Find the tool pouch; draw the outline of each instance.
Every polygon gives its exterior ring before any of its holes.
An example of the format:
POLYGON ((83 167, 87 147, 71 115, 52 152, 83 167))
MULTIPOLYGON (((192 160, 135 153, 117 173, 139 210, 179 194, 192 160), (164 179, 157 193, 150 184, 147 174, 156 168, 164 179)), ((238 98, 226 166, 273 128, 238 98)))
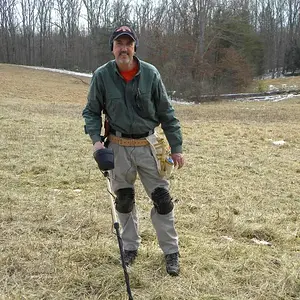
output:
POLYGON ((171 175, 174 169, 174 163, 171 157, 170 148, 167 142, 164 137, 160 137, 156 134, 154 134, 146 138, 150 144, 153 155, 156 159, 156 161, 159 173, 161 177, 166 179, 170 178, 171 175))

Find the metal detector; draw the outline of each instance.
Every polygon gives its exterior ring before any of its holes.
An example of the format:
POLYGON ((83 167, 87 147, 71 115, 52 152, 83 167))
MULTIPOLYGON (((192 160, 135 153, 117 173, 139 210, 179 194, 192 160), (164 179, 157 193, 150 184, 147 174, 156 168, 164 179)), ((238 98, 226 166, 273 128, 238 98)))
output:
POLYGON ((122 266, 124 273, 125 280, 127 292, 130 300, 134 300, 132 295, 130 286, 129 277, 124 259, 124 255, 123 242, 120 233, 120 225, 118 221, 115 206, 115 197, 111 189, 109 174, 108 170, 112 170, 114 167, 114 162, 113 151, 107 148, 103 148, 94 152, 94 157, 97 163, 100 170, 106 179, 107 185, 107 189, 110 196, 111 211, 113 226, 116 232, 120 253, 122 266))

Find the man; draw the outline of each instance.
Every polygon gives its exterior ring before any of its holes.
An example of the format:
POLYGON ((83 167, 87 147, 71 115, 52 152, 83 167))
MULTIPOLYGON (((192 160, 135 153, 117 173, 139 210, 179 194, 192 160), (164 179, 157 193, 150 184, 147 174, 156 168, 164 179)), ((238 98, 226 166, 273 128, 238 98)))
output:
POLYGON ((102 123, 101 112, 105 113, 109 126, 108 147, 114 151, 114 169, 110 171, 111 186, 116 196, 115 206, 122 228, 122 237, 124 248, 125 264, 129 265, 133 263, 138 253, 138 248, 141 241, 138 230, 138 220, 135 205, 135 198, 134 183, 138 174, 148 195, 152 199, 154 206, 151 211, 151 220, 156 231, 159 244, 165 256, 166 262, 166 269, 169 274, 175 276, 179 275, 179 255, 178 238, 174 224, 173 202, 169 192, 169 183, 166 178, 160 176, 156 159, 149 141, 154 135, 154 128, 161 125, 171 148, 171 154, 175 167, 181 168, 185 162, 182 153, 182 136, 179 121, 174 115, 174 110, 171 105, 159 73, 155 67, 137 58, 135 52, 138 45, 138 39, 133 29, 127 26, 121 26, 113 32, 109 42, 111 50, 115 59, 98 68, 94 73, 90 86, 87 104, 83 111, 83 115, 86 125, 86 131, 90 136, 94 145, 94 152, 105 147, 100 135, 102 123))

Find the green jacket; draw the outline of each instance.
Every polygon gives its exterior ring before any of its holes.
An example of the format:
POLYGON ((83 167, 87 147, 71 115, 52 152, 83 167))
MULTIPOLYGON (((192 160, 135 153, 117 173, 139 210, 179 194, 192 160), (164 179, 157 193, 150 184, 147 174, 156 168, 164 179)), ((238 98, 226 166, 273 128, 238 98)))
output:
POLYGON ((101 140, 100 134, 102 125, 101 111, 105 111, 111 128, 117 131, 127 134, 140 134, 151 131, 160 124, 165 134, 171 148, 172 153, 182 153, 182 135, 179 121, 175 116, 174 111, 159 73, 154 66, 136 58, 139 64, 139 70, 135 77, 128 83, 122 78, 118 70, 115 60, 110 61, 97 69, 94 73, 90 86, 87 104, 82 113, 85 120, 86 130, 94 143, 101 140))

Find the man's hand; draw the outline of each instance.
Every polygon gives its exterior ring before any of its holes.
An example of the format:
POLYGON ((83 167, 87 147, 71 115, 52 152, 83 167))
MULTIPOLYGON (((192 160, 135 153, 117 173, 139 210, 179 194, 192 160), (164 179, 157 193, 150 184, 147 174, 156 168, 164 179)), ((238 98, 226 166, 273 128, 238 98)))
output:
POLYGON ((106 148, 104 147, 104 143, 99 141, 97 142, 93 145, 93 150, 94 152, 100 149, 106 148))
POLYGON ((179 170, 184 164, 184 158, 182 153, 173 153, 174 154, 171 154, 172 159, 173 159, 174 165, 176 168, 177 166, 179 170))

